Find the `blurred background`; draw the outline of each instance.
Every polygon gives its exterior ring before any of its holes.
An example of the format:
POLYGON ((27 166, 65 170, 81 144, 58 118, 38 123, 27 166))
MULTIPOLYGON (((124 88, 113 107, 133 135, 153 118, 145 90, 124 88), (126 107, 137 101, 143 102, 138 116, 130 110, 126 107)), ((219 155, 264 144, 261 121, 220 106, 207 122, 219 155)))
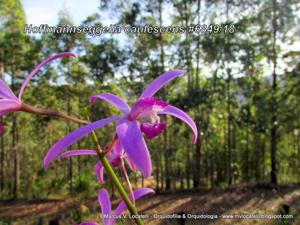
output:
MULTIPOLYGON (((172 118, 161 118, 168 123, 166 134, 147 142, 151 153, 153 166, 153 176, 146 180, 138 174, 130 174, 130 178, 135 187, 145 186, 154 188, 158 194, 143 201, 140 207, 144 213, 207 213, 211 214, 248 213, 293 214, 295 218, 288 220, 216 220, 204 221, 148 220, 147 224, 237 224, 297 224, 297 215, 300 211, 300 97, 300 12, 300 3, 296 0, 265 0, 261 1, 243 0, 193 0, 185 1, 175 0, 81 1, 0 0, 0 77, 17 93, 24 78, 39 62, 57 52, 70 51, 76 53, 79 57, 59 59, 41 70, 30 83, 23 97, 24 102, 42 108, 55 109, 84 119, 89 117, 93 121, 120 113, 116 109, 101 101, 91 106, 87 103, 88 96, 104 92, 114 93, 133 103, 145 86, 160 74, 170 69, 179 68, 186 70, 186 76, 178 79, 165 87, 157 95, 158 99, 163 99, 189 113, 197 124, 199 135, 196 146, 191 144, 192 132, 182 122, 172 118), (187 27, 198 24, 208 27, 201 32, 106 34, 100 35, 51 33, 45 34, 29 34, 24 31, 25 24, 57 26, 107 26, 111 24, 137 26, 168 26, 187 27)), ((5 127, 0 139, 0 224, 71 224, 93 218, 100 223, 98 213, 99 207, 95 199, 100 188, 93 171, 97 158, 82 156, 53 162, 46 173, 41 165, 47 151, 55 142, 79 126, 65 121, 23 113, 15 113, 0 118, 5 127)), ((103 147, 111 141, 114 127, 107 126, 96 132, 103 147)), ((86 137, 74 144, 72 149, 94 149, 91 141, 86 137)), ((117 195, 109 181, 105 185, 113 196, 117 195)))

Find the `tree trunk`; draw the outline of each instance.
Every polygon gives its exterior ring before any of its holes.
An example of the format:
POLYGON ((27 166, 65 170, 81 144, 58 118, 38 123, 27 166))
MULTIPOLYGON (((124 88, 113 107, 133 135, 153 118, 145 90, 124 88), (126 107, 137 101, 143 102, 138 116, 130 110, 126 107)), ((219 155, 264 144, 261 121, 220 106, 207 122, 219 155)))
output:
POLYGON ((190 159, 190 154, 189 147, 187 144, 186 149, 187 147, 186 152, 186 175, 187 185, 187 189, 190 189, 190 164, 191 166, 190 162, 191 164, 190 159))
MULTIPOLYGON (((164 132, 164 152, 165 170, 165 189, 168 190, 170 189, 170 174, 169 155, 168 139, 168 132, 166 129, 164 132)), ((165 55, 163 45, 163 37, 161 33, 159 33, 159 40, 160 54, 160 58, 161 72, 164 72, 165 68, 165 55)), ((163 17, 162 16, 162 0, 159 0, 158 4, 159 18, 159 22, 160 28, 163 24, 163 20, 162 22, 163 17)), ((165 121, 167 124, 167 118, 166 116, 165 121)), ((163 92, 164 97, 165 96, 165 92, 163 92)))
MULTIPOLYGON (((1 165, 0 170, 1 168, 1 172, 0 176, 1 174, 0 186, 1 192, 4 191, 4 185, 6 181, 5 178, 5 162, 6 158, 5 160, 6 155, 5 148, 5 137, 4 133, 0 135, 1 147, 1 165)), ((2 117, 0 123, 4 122, 3 121, 2 117)))
MULTIPOLYGON (((13 175, 14 179, 13 194, 15 199, 19 198, 18 197, 19 185, 19 160, 18 143, 17 116, 14 112, 13 114, 12 121, 12 128, 11 132, 12 138, 12 142, 13 162, 13 175)), ((11 89, 14 90, 15 90, 15 77, 17 73, 17 71, 14 64, 13 66, 12 64, 11 70, 12 74, 13 74, 11 78, 11 89)), ((14 63, 14 59, 13 57, 13 61, 14 63)))
MULTIPOLYGON (((68 174, 69 186, 69 188, 70 194, 73 190, 73 157, 69 157, 68 174)), ((71 109, 71 93, 70 86, 68 83, 66 88, 67 100, 67 114, 70 115, 72 110, 71 109)), ((69 79, 71 76, 71 69, 70 60, 68 57, 68 64, 67 62, 68 69, 68 73, 69 79)), ((71 125, 69 121, 67 121, 67 128, 69 134, 71 131, 71 125)), ((69 146, 69 150, 71 149, 69 146)))
MULTIPOLYGON (((197 142, 195 148, 195 162, 194 181, 193 186, 194 188, 198 188, 200 187, 201 179, 201 150, 202 140, 200 139, 200 135, 198 135, 197 140, 197 142)), ((197 42, 197 57, 196 76, 196 82, 195 86, 197 94, 200 90, 199 91, 200 86, 199 82, 200 70, 200 35, 198 35, 197 42)), ((201 0, 198 0, 197 3, 197 10, 198 20, 198 24, 200 24, 201 18, 201 0)), ((197 128, 199 129, 200 125, 200 119, 197 118, 199 118, 198 115, 195 116, 196 124, 198 120, 197 128)), ((190 64, 188 61, 188 66, 189 68, 190 64)), ((199 106, 198 108, 198 113, 199 111, 199 106)), ((186 24, 187 26, 187 22, 186 20, 186 24)))
POLYGON ((14 113, 13 118, 12 136, 12 144, 14 165, 14 190, 13 188, 14 198, 16 199, 18 198, 19 184, 19 161, 18 144, 18 139, 17 134, 18 136, 17 125, 17 117, 14 113))
POLYGON ((156 156, 157 158, 155 162, 156 164, 156 171, 155 175, 156 173, 155 179, 156 177, 156 191, 159 191, 159 183, 160 179, 159 178, 160 170, 159 155, 157 154, 156 156))
POLYGON ((160 168, 161 174, 160 181, 161 185, 160 190, 164 190, 164 183, 165 183, 164 179, 165 175, 163 167, 163 155, 164 154, 160 153, 159 164, 160 162, 160 168))
POLYGON ((210 174, 210 187, 213 188, 214 188, 215 185, 214 180, 214 169, 215 171, 214 165, 214 161, 213 154, 210 154, 210 172, 209 170, 210 174))
POLYGON ((273 0, 273 16, 272 20, 273 30, 273 53, 272 58, 273 62, 272 89, 272 106, 271 127, 271 142, 270 146, 271 162, 271 184, 277 185, 277 162, 276 158, 277 146, 277 105, 278 105, 276 96, 277 90, 277 76, 276 72, 277 64, 276 41, 277 35, 277 21, 276 23, 277 15, 276 17, 277 11, 277 4, 276 0, 273 0))
MULTIPOLYGON (((2 193, 4 190, 4 185, 6 181, 5 178, 5 159, 6 155, 5 148, 5 136, 4 131, 1 135, 0 133, 0 147, 1 151, 0 158, 1 159, 0 164, 1 162, 0 171, 0 189, 2 193)), ((3 66, 2 63, 0 64, 0 79, 4 79, 3 78, 2 74, 4 70, 4 64, 3 62, 3 66)), ((0 120, 0 124, 3 124, 3 119, 1 116, 0 120)), ((2 62, 2 55, 1 53, 1 63, 2 62)))
POLYGON ((171 187, 170 181, 171 183, 170 176, 170 168, 169 153, 168 155, 169 150, 168 149, 164 150, 166 151, 165 156, 165 190, 170 190, 170 185, 171 187))
POLYGON ((227 111, 228 115, 227 122, 227 170, 228 182, 228 186, 231 186, 232 182, 232 145, 231 138, 232 140, 231 129, 231 122, 232 118, 231 111, 231 96, 230 92, 231 74, 230 69, 228 69, 227 72, 228 76, 227 87, 227 111))
MULTIPOLYGON (((195 168, 194 173, 193 186, 194 188, 198 188, 200 187, 201 171, 201 150, 202 140, 199 133, 197 140, 197 141, 195 149, 195 168)), ((198 126, 199 128, 199 123, 198 126)))
MULTIPOLYGON (((231 121, 232 117, 231 112, 231 96, 230 92, 231 92, 230 88, 231 82, 231 71, 226 60, 229 60, 228 54, 228 50, 227 46, 228 42, 227 41, 227 37, 225 37, 224 42, 224 46, 225 48, 223 50, 225 58, 223 60, 223 65, 226 70, 227 74, 227 112, 228 116, 227 121, 227 165, 226 163, 227 182, 228 186, 231 186, 232 182, 232 158, 231 133, 231 121), (225 61, 226 63, 226 68, 225 65, 225 61)), ((226 7, 226 22, 229 22, 229 4, 228 0, 225 1, 226 7)))
POLYGON ((244 166, 244 181, 246 181, 246 183, 249 179, 249 124, 248 119, 249 121, 249 116, 247 117, 246 130, 246 146, 244 152, 244 160, 245 160, 243 164, 244 166))

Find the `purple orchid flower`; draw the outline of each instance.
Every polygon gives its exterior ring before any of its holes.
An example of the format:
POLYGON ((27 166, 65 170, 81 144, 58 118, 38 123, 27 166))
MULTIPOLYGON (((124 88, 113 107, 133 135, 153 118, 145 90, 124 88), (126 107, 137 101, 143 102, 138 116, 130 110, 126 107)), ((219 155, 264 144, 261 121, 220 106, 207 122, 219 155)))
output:
MULTIPOLYGON (((125 160, 132 171, 136 171, 136 167, 132 161, 126 154, 120 143, 119 139, 116 139, 111 147, 112 149, 107 155, 108 162, 109 161, 112 165, 112 166, 116 168, 120 168, 121 166, 121 160, 125 160)), ((84 155, 97 155, 97 152, 94 150, 73 150, 65 152, 59 156, 57 157, 60 159, 73 156, 84 155)), ((97 178, 100 183, 103 184, 104 182, 103 174, 104 170, 102 163, 100 161, 95 165, 94 170, 97 178)))
POLYGON ((160 114, 170 115, 180 119, 190 126, 193 132, 193 143, 196 143, 198 133, 197 128, 193 120, 183 111, 163 101, 157 101, 153 96, 159 89, 175 78, 184 74, 184 71, 180 70, 172 70, 161 75, 152 82, 143 92, 139 99, 135 102, 131 108, 119 97, 110 93, 105 93, 89 97, 89 102, 92 103, 98 98, 103 100, 117 107, 123 114, 123 115, 111 117, 94 122, 84 126, 72 132, 57 142, 48 152, 44 160, 44 167, 47 169, 51 161, 60 155, 63 150, 71 145, 82 137, 96 129, 106 125, 111 122, 117 121, 116 133, 126 153, 142 173, 144 177, 149 177, 151 174, 151 164, 150 155, 144 139, 143 134, 148 138, 151 139, 160 134, 165 129, 166 125, 160 121, 160 114))
POLYGON ((22 109, 22 103, 21 99, 24 91, 29 82, 36 73, 45 65, 58 58, 64 57, 67 56, 71 56, 75 57, 77 56, 73 53, 69 52, 63 52, 65 53, 60 53, 53 56, 45 60, 33 69, 23 82, 19 92, 18 97, 14 94, 8 86, 0 79, 0 116, 2 116, 8 113, 12 112, 21 111, 22 109))
MULTIPOLYGON (((113 215, 113 217, 111 213, 111 204, 110 200, 109 195, 106 189, 102 188, 104 189, 101 189, 98 195, 98 199, 101 209, 103 217, 103 224, 106 225, 113 225, 115 224, 118 217, 126 208, 124 201, 121 202, 116 209, 113 215)), ((134 197, 136 200, 148 194, 153 194, 154 192, 152 189, 148 188, 142 188, 135 190, 133 193, 134 197)), ((92 222, 85 222, 80 224, 81 225, 99 225, 98 223, 92 222)), ((76 225, 78 224, 73 224, 76 225)))

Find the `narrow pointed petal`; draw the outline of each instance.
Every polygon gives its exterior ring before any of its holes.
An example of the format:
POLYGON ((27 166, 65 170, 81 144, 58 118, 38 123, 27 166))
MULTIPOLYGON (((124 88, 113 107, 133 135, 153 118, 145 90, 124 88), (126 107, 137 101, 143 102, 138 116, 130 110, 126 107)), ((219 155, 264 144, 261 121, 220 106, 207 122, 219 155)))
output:
POLYGON ((8 99, 12 99, 16 100, 18 99, 11 90, 8 86, 4 81, 0 79, 0 100, 1 98, 6 99, 4 98, 8 99))
POLYGON ((193 136, 193 144, 195 144, 197 140, 198 133, 197 128, 195 123, 190 116, 180 109, 176 107, 169 105, 163 110, 157 113, 159 114, 163 114, 170 115, 176 117, 180 119, 188 125, 192 130, 194 135, 193 136))
POLYGON ((96 176, 99 182, 102 184, 104 183, 104 179, 103 175, 104 171, 104 168, 101 162, 100 161, 95 165, 94 169, 96 176))
POLYGON ((26 78, 23 82, 19 92, 18 98, 20 101, 25 88, 34 75, 44 66, 54 60, 58 58, 66 57, 67 56, 71 56, 75 57, 77 56, 73 53, 69 52, 62 52, 64 53, 60 53, 48 58, 40 63, 38 66, 36 66, 26 78))
POLYGON ((117 96, 113 94, 109 93, 102 93, 104 94, 100 94, 92 96, 89 97, 89 103, 92 104, 96 101, 97 98, 101 99, 115 106, 116 107, 125 114, 128 114, 130 112, 130 108, 126 102, 124 100, 117 96))
POLYGON ((74 156, 83 155, 97 155, 97 152, 94 150, 73 150, 65 152, 64 153, 58 156, 58 158, 62 159, 63 158, 74 156))
POLYGON ((139 122, 135 121, 130 121, 126 119, 125 119, 118 121, 117 129, 117 133, 123 147, 126 153, 132 160, 137 167, 142 173, 144 177, 149 177, 151 174, 151 161, 149 152, 147 146, 140 130, 139 122))
POLYGON ((185 71, 177 69, 178 70, 172 70, 164 73, 150 83, 146 89, 145 89, 140 97, 141 98, 149 98, 153 96, 157 91, 175 78, 179 76, 182 76, 185 72, 185 71))
POLYGON ((114 116, 112 117, 111 117, 94 122, 91 123, 81 127, 77 129, 58 141, 58 142, 51 147, 47 153, 44 159, 44 168, 47 170, 49 166, 50 162, 60 155, 61 152, 66 148, 70 146, 75 142, 91 132, 96 129, 104 126, 108 124, 121 118, 123 117, 121 116, 114 116))
MULTIPOLYGON (((133 193, 135 200, 137 200, 142 197, 148 194, 153 194, 154 192, 155 191, 149 188, 142 188, 135 190, 133 193)), ((124 202, 123 200, 118 206, 116 209, 114 214, 115 216, 116 217, 120 215, 121 215, 122 212, 127 208, 125 203, 124 202)), ((116 218, 113 218, 111 222, 112 222, 113 225, 116 221, 116 218)), ((129 196, 130 200, 132 200, 131 197, 132 196, 129 196)))
POLYGON ((7 113, 8 112, 13 112, 17 111, 21 109, 21 105, 19 101, 15 100, 5 99, 0 99, 0 112, 2 115, 7 113))
MULTIPOLYGON (((98 199, 101 209, 102 215, 107 215, 107 216, 111 215, 111 204, 110 200, 109 195, 106 189, 102 188, 104 189, 101 189, 98 195, 98 199)), ((109 225, 114 224, 111 222, 111 218, 104 218, 103 220, 103 224, 105 225, 109 225)))

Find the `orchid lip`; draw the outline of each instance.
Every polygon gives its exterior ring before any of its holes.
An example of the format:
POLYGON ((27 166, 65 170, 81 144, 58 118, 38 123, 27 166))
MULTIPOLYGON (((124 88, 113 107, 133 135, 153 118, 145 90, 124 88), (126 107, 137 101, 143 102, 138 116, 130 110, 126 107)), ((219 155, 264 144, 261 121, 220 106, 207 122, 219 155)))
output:
POLYGON ((166 124, 164 123, 142 123, 140 127, 142 132, 144 133, 147 139, 152 139, 162 133, 166 128, 166 124))

